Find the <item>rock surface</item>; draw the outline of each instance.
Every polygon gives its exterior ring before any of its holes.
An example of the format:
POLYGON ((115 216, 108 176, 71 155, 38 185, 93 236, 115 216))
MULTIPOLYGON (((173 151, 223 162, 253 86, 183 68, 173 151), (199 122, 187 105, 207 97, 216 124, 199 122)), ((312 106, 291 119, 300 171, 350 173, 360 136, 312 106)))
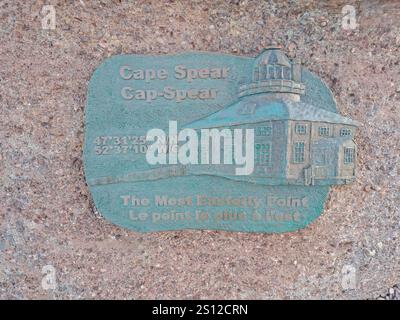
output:
POLYGON ((19 1, 1 1, 0 8, 0 223, 0 298, 15 299, 108 298, 135 299, 146 298, 277 299, 282 298, 365 299, 398 297, 396 284, 400 283, 400 180, 399 176, 400 150, 400 3, 396 1, 353 1, 356 11, 357 27, 346 31, 342 25, 342 8, 348 3, 344 1, 268 1, 119 1, 51 1, 56 11, 56 26, 54 30, 42 30, 42 7, 47 1, 19 1), (323 78, 331 88, 337 100, 340 112, 362 123, 356 138, 358 146, 358 179, 353 185, 333 187, 323 215, 308 228, 294 233, 275 235, 203 231, 187 231, 140 234, 121 229, 104 220, 94 208, 83 176, 82 151, 87 83, 96 67, 107 57, 117 54, 166 54, 195 50, 254 56, 264 47, 273 43, 281 44, 290 56, 301 59, 308 68, 323 78), (54 274, 53 282, 45 282, 54 274))

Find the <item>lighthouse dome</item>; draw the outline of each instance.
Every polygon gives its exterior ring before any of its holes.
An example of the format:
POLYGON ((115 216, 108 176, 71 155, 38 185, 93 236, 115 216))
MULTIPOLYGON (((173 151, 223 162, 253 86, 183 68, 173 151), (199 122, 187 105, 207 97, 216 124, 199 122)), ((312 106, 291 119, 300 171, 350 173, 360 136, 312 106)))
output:
POLYGON ((293 62, 277 47, 270 47, 263 50, 260 54, 254 61, 253 67, 252 82, 241 86, 239 92, 239 97, 259 93, 288 93, 298 95, 304 94, 305 87, 301 80, 301 65, 293 62))
POLYGON ((269 47, 271 48, 264 49, 260 54, 255 60, 254 65, 255 67, 259 67, 265 65, 278 65, 282 66, 291 67, 291 63, 288 57, 277 47, 269 47))

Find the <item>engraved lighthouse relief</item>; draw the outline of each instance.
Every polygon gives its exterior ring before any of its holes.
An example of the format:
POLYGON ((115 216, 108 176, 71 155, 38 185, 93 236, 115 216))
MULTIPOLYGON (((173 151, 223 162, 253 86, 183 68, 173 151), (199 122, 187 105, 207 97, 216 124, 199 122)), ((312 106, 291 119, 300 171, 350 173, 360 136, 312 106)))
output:
MULTIPOLYGON (((290 62, 288 58, 278 49, 265 50, 255 61, 252 82, 239 87, 239 101, 225 108, 218 112, 189 124, 188 127, 197 128, 221 128, 226 127, 253 128, 255 133, 254 149, 255 153, 255 169, 249 181, 270 185, 289 184, 311 185, 320 184, 342 184, 352 182, 355 177, 355 162, 356 146, 353 140, 353 136, 357 125, 353 120, 343 117, 336 113, 325 110, 315 105, 301 102, 301 97, 306 89, 301 80, 301 66, 290 62)), ((218 167, 216 174, 224 172, 218 167)))
POLYGON ((86 115, 85 162, 85 174, 97 208, 106 218, 119 225, 138 231, 151 231, 185 229, 217 229, 254 232, 286 232, 304 228, 322 213, 330 185, 351 183, 355 179, 357 150, 354 138, 357 122, 339 114, 332 94, 323 81, 300 65, 290 60, 279 48, 272 47, 262 51, 256 58, 200 53, 190 53, 173 56, 116 56, 104 62, 95 73, 90 82, 86 115))

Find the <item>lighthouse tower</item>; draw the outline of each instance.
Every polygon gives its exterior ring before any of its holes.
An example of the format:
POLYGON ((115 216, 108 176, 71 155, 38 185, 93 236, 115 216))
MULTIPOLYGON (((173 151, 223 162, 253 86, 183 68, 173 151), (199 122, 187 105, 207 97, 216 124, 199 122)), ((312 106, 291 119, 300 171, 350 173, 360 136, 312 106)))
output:
POLYGON ((277 47, 270 47, 263 50, 255 60, 253 69, 252 82, 239 87, 239 97, 241 97, 261 93, 268 93, 275 98, 287 98, 293 101, 300 101, 300 95, 303 95, 305 91, 305 87, 301 80, 301 66, 299 63, 290 61, 286 55, 277 47))

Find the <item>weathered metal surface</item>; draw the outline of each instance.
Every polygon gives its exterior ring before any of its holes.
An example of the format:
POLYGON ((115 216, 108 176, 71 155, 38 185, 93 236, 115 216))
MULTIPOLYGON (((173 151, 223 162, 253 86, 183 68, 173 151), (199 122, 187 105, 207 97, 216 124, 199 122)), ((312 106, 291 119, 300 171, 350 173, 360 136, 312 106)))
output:
POLYGON ((331 184, 347 184, 355 179, 356 163, 356 146, 353 140, 357 123, 338 114, 335 101, 326 85, 317 77, 300 65, 290 60, 278 48, 268 48, 255 58, 203 53, 187 53, 174 56, 115 56, 105 61, 96 71, 90 81, 86 114, 86 131, 84 157, 86 178, 96 206, 105 217, 116 224, 138 231, 176 230, 190 228, 258 232, 287 232, 305 227, 322 213, 326 198, 331 184), (204 142, 201 138, 204 129, 209 132, 214 129, 231 133, 232 148, 221 138, 219 164, 213 162, 211 145, 209 162, 204 156, 204 142), (244 139, 243 144, 251 141, 253 169, 245 173, 239 173, 249 163, 238 164, 237 157, 232 161, 225 161, 225 153, 234 157, 240 148, 234 132, 246 132, 251 128, 254 140, 244 139), (165 154, 160 158, 160 148, 156 152, 160 161, 154 165, 148 158, 153 143, 147 136, 152 128, 166 133, 165 154), (191 138, 174 143, 172 139, 180 137, 181 130, 198 134, 199 142, 187 150, 190 158, 179 152, 185 143, 193 142, 191 138))

